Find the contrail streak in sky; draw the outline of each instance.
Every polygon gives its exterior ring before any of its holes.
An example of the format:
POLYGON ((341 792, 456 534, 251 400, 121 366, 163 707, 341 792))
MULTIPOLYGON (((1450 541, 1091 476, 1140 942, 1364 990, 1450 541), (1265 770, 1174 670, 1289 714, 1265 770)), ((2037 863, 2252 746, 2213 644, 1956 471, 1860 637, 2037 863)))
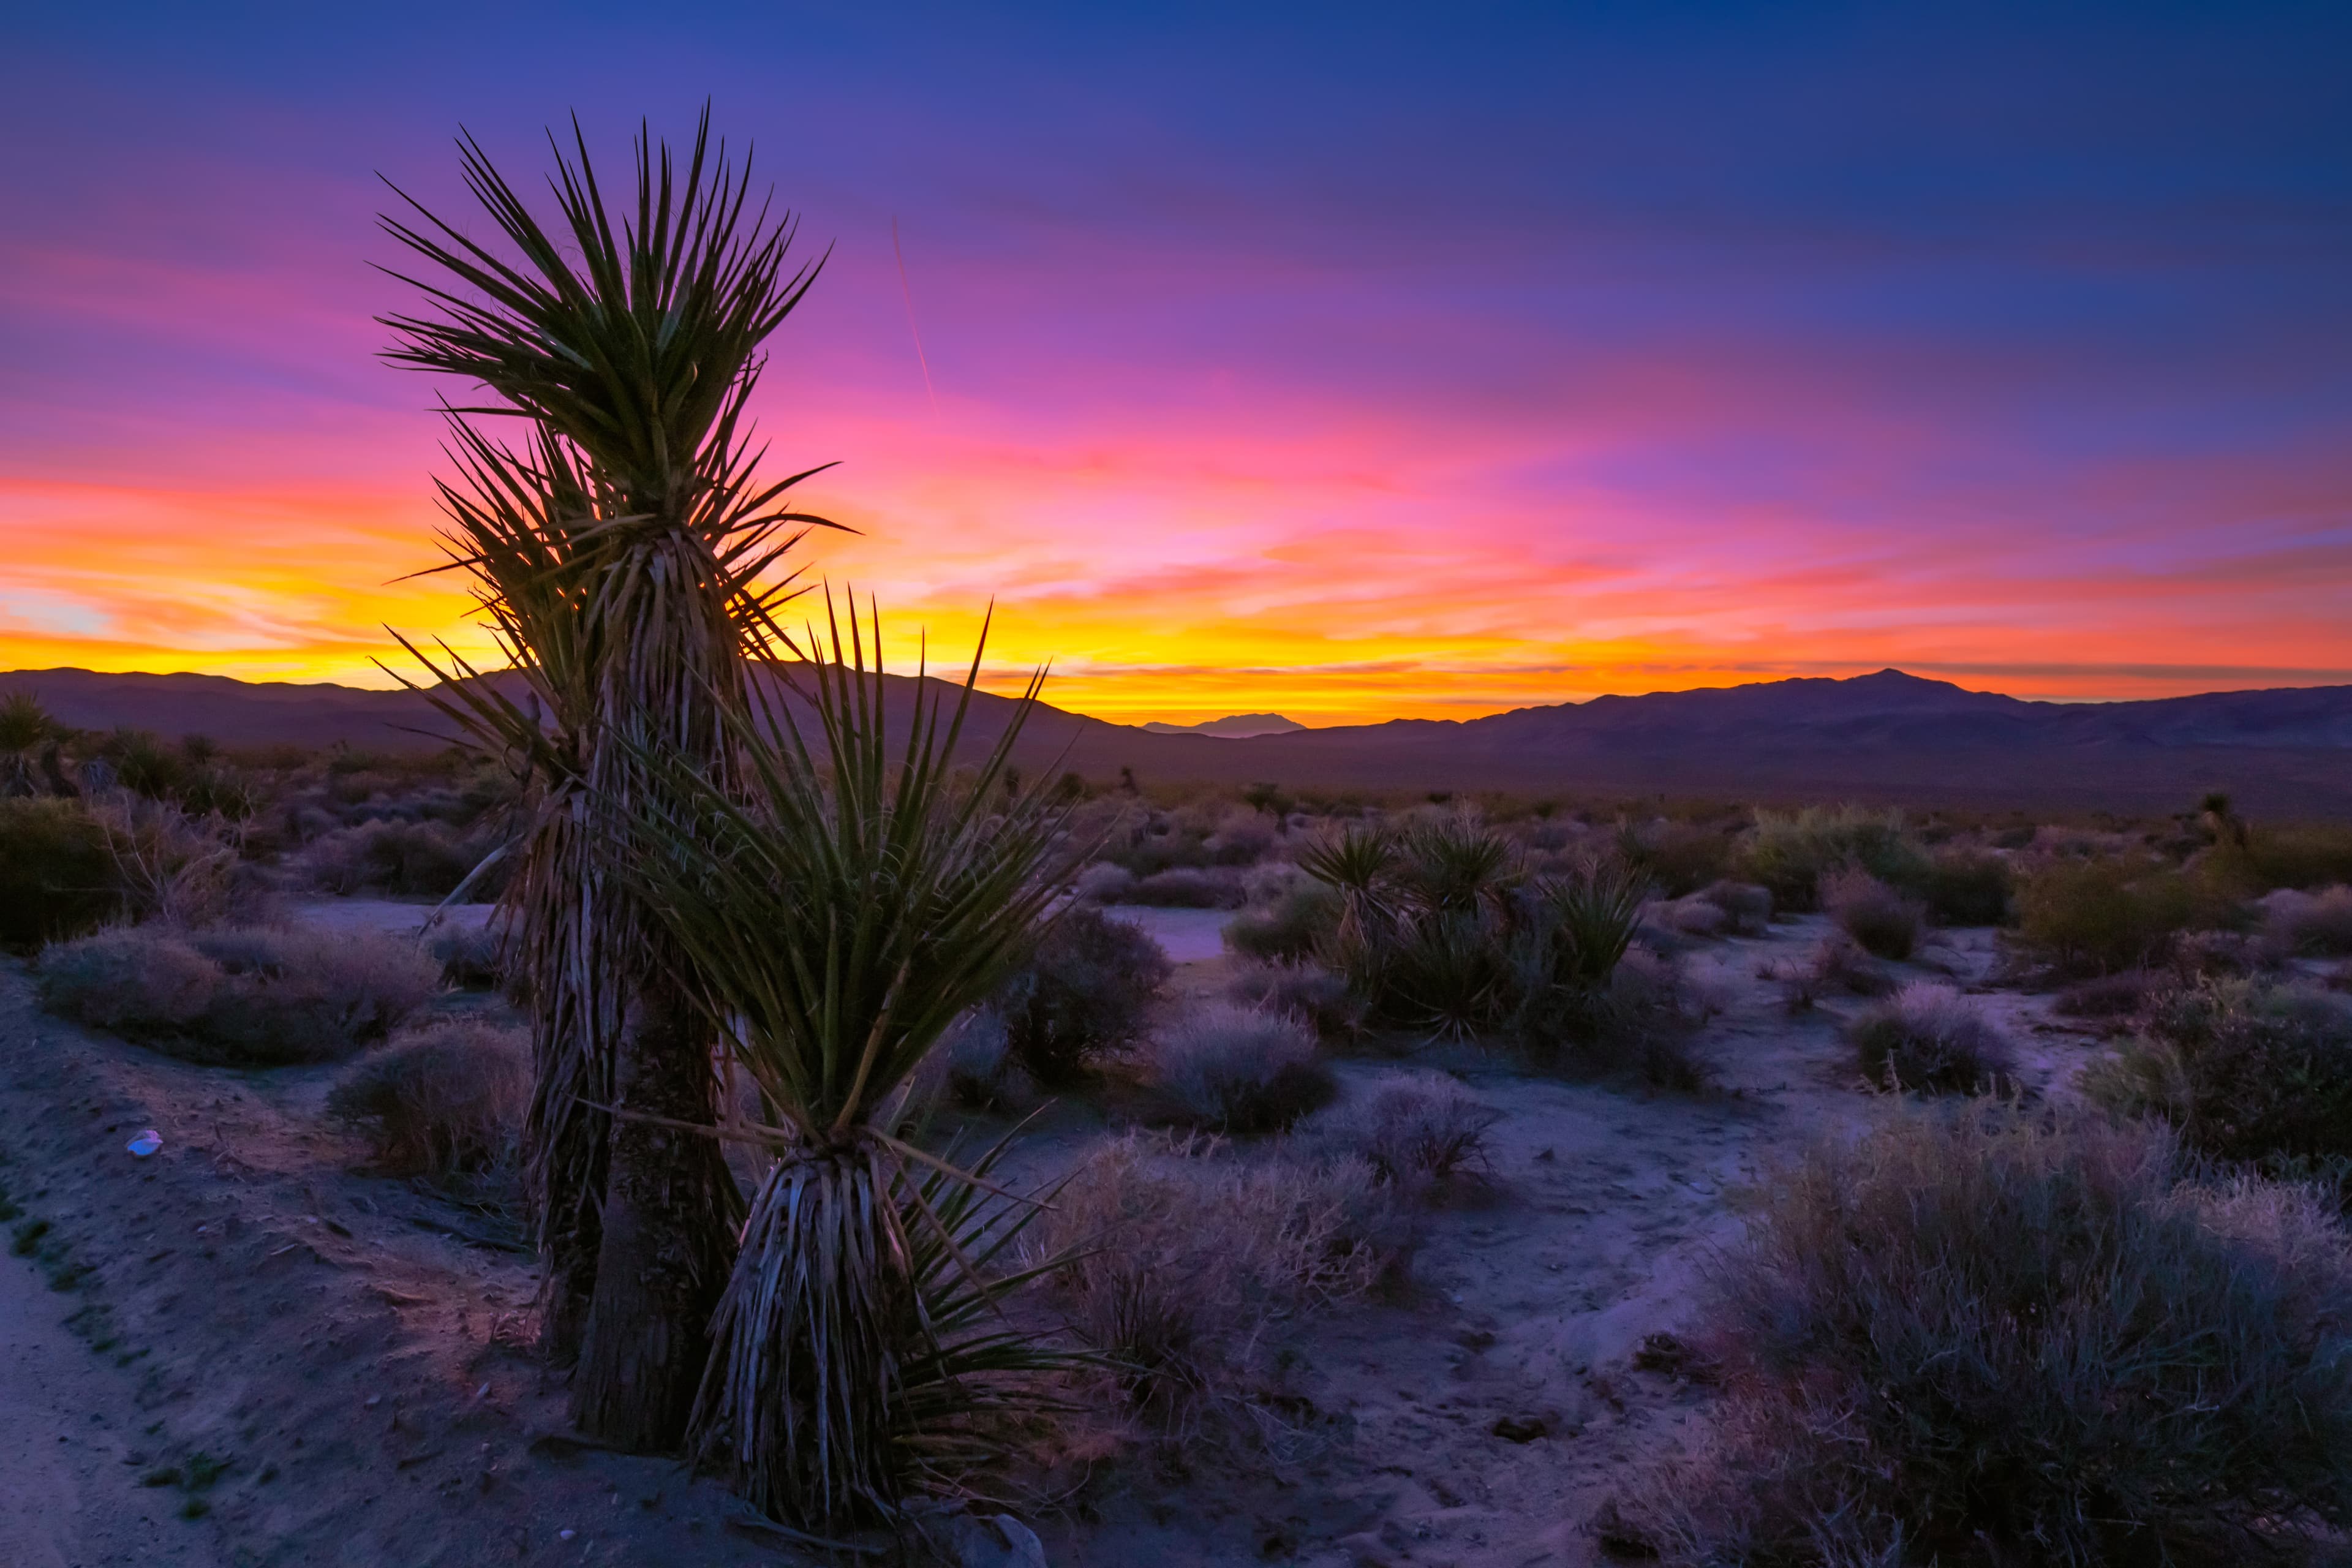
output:
POLYGON ((899 239, 898 221, 894 216, 891 221, 892 238, 909 327, 933 412, 936 417, 938 411, 936 393, 916 320, 903 253, 899 239))

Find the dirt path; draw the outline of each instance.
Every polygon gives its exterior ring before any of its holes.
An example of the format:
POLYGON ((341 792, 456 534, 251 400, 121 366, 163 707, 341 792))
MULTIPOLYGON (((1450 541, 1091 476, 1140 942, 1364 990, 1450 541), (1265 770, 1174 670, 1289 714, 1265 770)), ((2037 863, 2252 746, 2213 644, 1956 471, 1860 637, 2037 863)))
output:
POLYGON ((0 1256, 0 1563, 14 1568, 102 1568, 136 1563, 144 1568, 206 1568, 217 1561, 205 1526, 177 1517, 180 1492, 139 1485, 146 1468, 137 1446, 142 1420, 126 1378, 100 1362, 65 1323, 78 1298, 52 1291, 31 1259, 0 1256))

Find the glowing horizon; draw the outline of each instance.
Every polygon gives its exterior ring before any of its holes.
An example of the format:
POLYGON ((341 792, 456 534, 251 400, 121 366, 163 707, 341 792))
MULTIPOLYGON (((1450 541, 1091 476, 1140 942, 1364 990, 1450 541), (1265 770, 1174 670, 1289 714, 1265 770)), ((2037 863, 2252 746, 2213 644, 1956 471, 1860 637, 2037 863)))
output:
MULTIPOLYGON (((468 120, 513 176, 545 166, 535 130, 575 103, 640 102, 675 137, 705 91, 834 255, 808 305, 781 331, 759 412, 779 473, 838 458, 801 500, 862 531, 810 541, 810 574, 878 595, 899 668, 927 628, 936 665, 961 663, 993 598, 992 683, 1051 658, 1054 704, 1129 722, 1273 710, 1310 724, 1481 713, 1592 696, 1893 668, 2019 696, 2084 700, 2352 681, 2352 112, 2328 79, 2336 43, 2290 25, 2149 24, 2133 61, 2113 60, 2103 26, 1736 21, 1691 36, 1633 23, 1477 22, 1433 39, 1405 25, 1205 18, 1192 33, 1045 16, 981 35, 942 20, 916 38, 835 24, 766 33, 725 58, 587 15, 523 91, 501 97, 496 26, 482 63, 411 86, 434 41, 377 20, 289 39, 251 26, 100 37, 97 23, 43 18, 20 61, 0 188, 24 219, 0 243, 0 668, 164 669, 383 686, 404 658, 383 628, 486 651, 434 546, 432 385, 376 363, 376 315, 411 302, 373 225, 379 168, 446 214, 461 212, 447 134, 468 120), (786 104, 763 88, 762 62, 790 48, 814 81, 786 104), (1423 92, 1402 109, 1377 84, 1407 68, 1423 92)), ((632 121, 588 123, 615 173, 632 121)))

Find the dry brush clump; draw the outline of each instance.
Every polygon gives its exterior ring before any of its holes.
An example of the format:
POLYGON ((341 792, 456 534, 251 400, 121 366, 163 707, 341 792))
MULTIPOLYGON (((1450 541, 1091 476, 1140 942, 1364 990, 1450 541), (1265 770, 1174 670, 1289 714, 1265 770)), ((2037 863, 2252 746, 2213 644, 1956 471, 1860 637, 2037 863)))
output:
POLYGON ((2342 956, 2352 953, 2352 888, 2339 885, 2313 895, 2286 889, 2267 899, 2262 936, 2265 945, 2279 958, 2297 956, 2342 956))
POLYGON ((1271 963, 1243 960, 1234 964, 1225 993, 1233 1000, 1260 1010, 1296 1016, 1326 1039, 1347 1039, 1360 1034, 1366 1023, 1367 1005, 1342 976, 1312 963, 1271 963))
POLYGON ((1441 1073, 1395 1072, 1349 1090, 1343 1103, 1318 1116, 1302 1132, 1307 1148, 1330 1155, 1360 1159, 1382 1180, 1418 1193, 1485 1165, 1486 1134, 1501 1116, 1454 1079, 1441 1073))
POLYGON ((2015 1049, 1974 1000, 1942 984, 1916 982, 1904 986, 1890 998, 1862 1012, 1848 1026, 1847 1037, 1867 1081, 1888 1089, 1962 1093, 1999 1092, 2015 1086, 2015 1049))
POLYGON ((336 1059, 383 1037, 432 997, 439 984, 438 967, 407 942, 370 932, 328 933, 264 929, 187 932, 152 926, 113 930, 45 949, 37 970, 43 1005, 58 1015, 191 1060, 222 1065, 266 1067, 336 1059))
POLYGON ((2297 985, 2247 979, 2221 979, 2157 993, 2141 1014, 2138 1032, 2084 1074, 2084 1088, 2094 1100, 2121 1112, 2159 1117, 2171 1124, 2188 1145, 2204 1154, 2295 1173, 2322 1170, 2352 1159, 2352 998, 2297 985))
POLYGON ((1770 963, 1758 971, 1759 977, 1777 981, 1785 1010, 1796 1015, 1811 1010, 1823 995, 1839 994, 1877 999, 1892 994, 1901 984, 1892 973, 1870 957, 1850 935, 1834 928, 1802 960, 1770 963))
POLYGON ((125 900, 107 827, 74 800, 45 798, 0 798, 0 947, 25 950, 85 934, 120 914, 125 900))
POLYGON ((1140 1405, 1181 1408, 1196 1395, 1234 1391, 1254 1375, 1267 1329, 1276 1322, 1363 1295, 1403 1257, 1411 1229, 1362 1161, 1233 1160, 1216 1140, 1129 1135, 1105 1144, 1062 1185, 1024 1247, 1033 1262, 1047 1268, 1055 1296, 1077 1338, 1106 1355, 1125 1391, 1140 1405))
POLYGON ((1162 1118, 1221 1134, 1279 1131, 1328 1101, 1336 1091, 1336 1079, 1320 1052, 1314 1031, 1298 1017, 1226 1002, 1209 1002, 1191 1008, 1156 1032, 1140 1053, 1139 1074, 1162 1118))
POLYGON ((515 1157, 530 1092, 529 1040, 525 1032, 473 1020, 447 1020, 404 1032, 350 1064, 339 1076, 325 1102, 329 1115, 368 1132, 377 1165, 389 1173, 448 1177, 510 1165, 515 1157))
POLYGON ((2022 877, 2015 896, 2018 942, 2057 973, 2080 976, 2147 966, 2160 962, 2181 933, 2224 925, 2234 914, 2235 900, 2209 882, 2170 867, 2123 857, 2048 861, 2022 877))
POLYGON ((1847 1147, 1822 1147, 1763 1188, 1746 1238, 1710 1279, 1703 1340, 1724 1381, 1713 1442, 1650 1476, 1608 1522, 1612 1538, 1681 1568, 1883 1568, 2234 1564, 2285 1553, 2352 1525, 2352 1259, 2343 1230, 2305 1189, 2253 1181, 2206 1184, 2162 1130, 2088 1121, 2057 1122, 1976 1109, 1950 1120, 1911 1114, 1847 1147))
POLYGON ((1736 860, 1738 873, 1743 879, 1768 888, 1781 910, 1805 913, 1818 908, 1823 877, 1856 868, 1896 887, 1910 887, 1925 876, 1927 858, 1906 832, 1900 813, 1840 806, 1834 809, 1809 808, 1791 814, 1759 811, 1736 860))
POLYGON ((1005 981, 990 1005, 1003 1024, 1009 1049, 1016 1062, 1042 1084, 1056 1088, 1075 1080, 1090 1064, 1138 1039, 1150 1009, 1173 972, 1163 949, 1141 928, 1080 903, 1062 910, 1024 964, 1005 981))
POLYGON ((1919 902, 1903 895, 1864 869, 1851 868, 1823 874, 1818 892, 1819 906, 1867 952, 1883 959, 1898 962, 1911 959, 1925 934, 1926 910, 1919 902))

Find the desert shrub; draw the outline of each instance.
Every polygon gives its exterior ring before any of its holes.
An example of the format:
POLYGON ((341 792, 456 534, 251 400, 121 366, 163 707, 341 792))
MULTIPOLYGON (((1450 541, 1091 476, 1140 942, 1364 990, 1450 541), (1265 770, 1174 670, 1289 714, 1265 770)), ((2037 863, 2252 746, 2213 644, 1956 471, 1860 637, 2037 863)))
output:
POLYGON ((42 1006, 61 1017, 133 1039, 155 1039, 194 1027, 210 1006, 224 977, 218 966, 180 936, 154 928, 124 928, 107 931, 46 948, 37 963, 37 985, 42 1006))
POLYGON ((1955 927, 2000 925, 2008 918, 2015 879, 2009 862, 2004 857, 1983 850, 1944 848, 1931 856, 1909 889, 1924 901, 1928 914, 1937 925, 1955 927))
POLYGON ((487 921, 479 925, 452 928, 433 938, 429 950, 433 958, 442 965, 441 977, 443 984, 460 989, 497 989, 507 978, 504 932, 496 923, 487 921))
POLYGON ((1849 934, 1834 928, 1804 959, 1767 973, 1780 984, 1783 1003, 1790 1012, 1804 1012, 1824 994, 1842 994, 1875 999, 1892 994, 1900 984, 1891 973, 1871 958, 1849 934))
POLYGON ((1923 935, 1924 911, 1918 903, 1903 896, 1866 871, 1855 868, 1824 873, 1819 891, 1819 902, 1836 924, 1870 954, 1895 962, 1911 958, 1923 935))
POLYGON ((1310 1148, 1362 1159, 1381 1180, 1418 1189, 1444 1180, 1468 1165, 1484 1162, 1486 1135, 1500 1116, 1454 1079, 1441 1073, 1391 1073, 1350 1092, 1343 1103, 1318 1116, 1307 1133, 1310 1148))
POLYGON ((1124 867, 1108 861, 1098 861, 1085 868, 1076 879, 1073 890, 1075 898, 1086 902, 1108 904, 1125 901, 1136 880, 1134 874, 1124 867))
POLYGON ((1700 1029, 1716 1010, 1714 1002, 1693 986, 1685 972, 1671 959, 1633 947, 1613 969, 1589 1016, 1562 1055, 1565 1065, 1602 1073, 1629 1072, 1649 1088, 1685 1093, 1698 1093, 1713 1080, 1714 1066, 1696 1046, 1700 1029))
POLYGON ((1245 960, 1235 966, 1227 984, 1227 995, 1234 1000, 1262 1010, 1297 1016, 1327 1038, 1347 1037, 1360 1033, 1365 1022, 1365 1005, 1343 977, 1311 963, 1274 963, 1245 960))
POLYGON ((1297 962, 1311 956, 1336 935, 1340 910, 1339 896, 1326 885, 1308 879, 1282 891, 1267 908, 1246 910, 1226 923, 1222 935, 1226 947, 1246 958, 1280 962, 1297 962))
POLYGON ((2113 858, 2049 862, 2034 869, 2021 881, 2015 896, 2018 941, 2062 973, 2087 973, 2143 966, 2161 957, 2175 935, 2197 926, 2219 924, 2228 910, 2207 888, 2180 872, 2113 858))
POLYGON ((498 1028, 479 1022, 449 1020, 404 1033, 356 1059, 340 1073, 326 1100, 328 1113, 370 1132, 377 1163, 392 1173, 448 1175, 507 1163, 514 1155, 531 1089, 529 1040, 520 1030, 498 1028))
POLYGON ((1033 1084, 1011 1049, 1004 1019, 990 1007, 974 1010, 950 1029, 934 1049, 940 1064, 940 1080, 950 1098, 969 1110, 1017 1112, 1032 1101, 1033 1084))
POLYGON ((1180 868, 1161 871, 1141 878, 1122 894, 1122 902, 1155 907, 1214 909, 1239 907, 1244 900, 1240 879, 1230 870, 1180 868))
POLYGON ((1173 1403, 1244 1377, 1271 1322, 1364 1294, 1404 1249, 1404 1226, 1361 1162, 1313 1163, 1287 1159, 1245 1163, 1224 1159, 1215 1142, 1193 1139, 1166 1141, 1132 1135, 1107 1143, 1064 1184, 1025 1248, 1033 1261, 1067 1258, 1051 1275, 1052 1288, 1078 1338, 1111 1357, 1121 1383, 1139 1403, 1173 1403))
POLYGON ((1255 810, 1236 810, 1226 813, 1218 822, 1213 832, 1202 842, 1202 852, 1213 866, 1246 867, 1254 865, 1273 850, 1277 837, 1274 823, 1255 810))
POLYGON ((2315 896, 2292 890, 2276 893, 2269 900, 2263 934, 2267 944, 2283 955, 2340 956, 2352 953, 2352 888, 2338 885, 2315 896))
POLYGON ((123 895, 107 827, 74 801, 58 799, 0 798, 0 946, 21 950, 89 932, 122 911, 123 895))
POLYGON ((2242 875, 2253 891, 2284 889, 2303 889, 2352 882, 2352 827, 2340 823, 2312 823, 2249 827, 2242 845, 2231 845, 2216 853, 2235 863, 2229 868, 2242 875))
POLYGON ((1095 1058, 1134 1040, 1148 1010, 1173 972, 1165 953, 1145 931, 1084 905, 1067 909, 1053 922, 1027 963, 1006 982, 992 1003, 1016 1060, 1042 1083, 1057 1086, 1068 1082, 1095 1058))
POLYGON ((1139 823, 1105 846, 1101 858, 1118 865, 1140 879, 1171 869, 1205 868, 1211 861, 1205 845, 1207 834, 1195 825, 1173 819, 1156 817, 1139 823))
POLYGON ((1766 935, 1775 909, 1771 891, 1759 885, 1720 879, 1705 889, 1701 896, 1724 912, 1733 934, 1750 937, 1766 935))
POLYGON ((1652 907, 1654 919, 1660 927, 1677 935, 1704 938, 1724 935, 1732 926, 1732 917, 1721 905, 1701 894, 1693 895, 1652 907))
POLYGON ((1814 910, 1824 874, 1856 868, 1898 888, 1914 887, 1926 877, 1927 858, 1905 831, 1900 813, 1868 811, 1851 806, 1833 809, 1810 808, 1790 815, 1760 810, 1734 862, 1742 879, 1766 887, 1780 909, 1800 912, 1814 910))
POLYGON ((1724 879, 1734 859, 1734 844, 1726 832, 1688 823, 1661 820, 1641 826, 1621 828, 1615 841, 1619 855, 1668 898, 1681 898, 1724 879))
POLYGON ((2147 1009, 2140 1034, 2085 1073, 2083 1087, 2095 1100, 2121 1111, 2162 1116, 2200 1152, 2226 1159, 2293 1163, 2352 1157, 2352 1000, 2319 991, 2249 980, 2217 980, 2158 995, 2147 1009))
POLYGON ((2152 997, 2178 982, 2163 972, 2146 970, 2125 970, 2077 982, 2062 990, 2053 1003, 2053 1011, 2062 1016, 2095 1019, 2126 1017, 2140 1011, 2152 997))
POLYGON ((1216 1001, 1195 1007, 1162 1029, 1151 1041, 1143 1064, 1143 1078, 1169 1119, 1218 1132, 1259 1132, 1281 1130, 1330 1100, 1337 1084, 1308 1026, 1296 1017, 1216 1001))
POLYGON ((1970 1093, 2000 1089, 2014 1081, 2015 1056, 2008 1041, 1986 1018, 1978 1005, 1948 986, 1921 981, 1905 986, 1887 1000, 1859 1014, 1847 1032, 1865 1077, 1874 1084, 1908 1089, 1970 1093))
POLYGON ((45 950, 40 962, 42 1003, 55 1013, 194 1061, 255 1067, 333 1059, 382 1038, 429 998, 437 985, 437 966, 405 941, 371 933, 325 933, 253 930, 178 934, 152 927, 105 932, 45 950))
POLYGON ((2000 1568, 2024 1563, 2070 1568, 2263 1561, 2307 1530, 2336 1531, 2352 1517, 2352 1268, 2344 1234, 2305 1190, 2254 1182, 2198 1186, 2162 1130, 1990 1114, 1936 1119, 1921 1114, 1812 1154, 1764 1187, 1746 1240, 1714 1269, 1702 1312, 1726 1391, 1710 1448, 1661 1468, 1612 1523, 1612 1533, 1683 1568, 1743 1563, 1784 1568, 2000 1568))
MULTIPOLYGON (((495 839, 484 835, 460 835, 442 822, 375 819, 326 834, 304 847, 299 867, 311 884, 321 890, 345 896, 371 889, 401 896, 445 897, 455 891, 497 846, 495 839)), ((488 898, 498 891, 494 868, 470 889, 474 896, 488 898)))
POLYGON ((251 919, 266 900, 256 879, 241 866, 234 832, 222 819, 193 817, 174 805, 120 795, 91 808, 107 832, 125 913, 136 921, 154 920, 183 928, 215 925, 236 918, 251 919))

